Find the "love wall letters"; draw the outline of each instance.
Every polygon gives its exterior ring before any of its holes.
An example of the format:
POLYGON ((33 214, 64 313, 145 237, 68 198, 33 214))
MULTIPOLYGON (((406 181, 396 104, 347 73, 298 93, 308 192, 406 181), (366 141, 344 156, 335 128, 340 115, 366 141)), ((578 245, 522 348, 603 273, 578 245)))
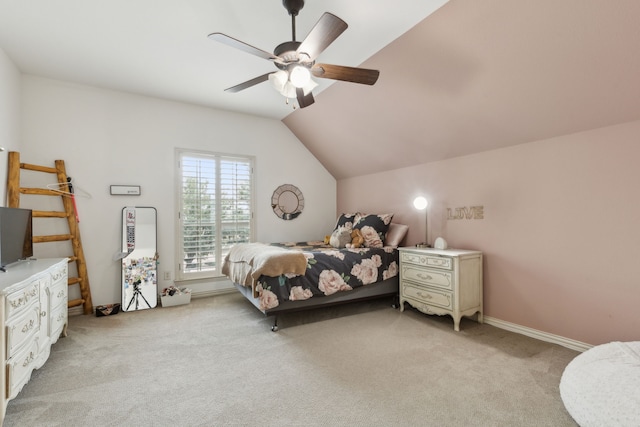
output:
POLYGON ((484 206, 468 206, 470 207, 447 208, 447 220, 461 220, 468 219, 466 220, 475 219, 484 219, 484 206))

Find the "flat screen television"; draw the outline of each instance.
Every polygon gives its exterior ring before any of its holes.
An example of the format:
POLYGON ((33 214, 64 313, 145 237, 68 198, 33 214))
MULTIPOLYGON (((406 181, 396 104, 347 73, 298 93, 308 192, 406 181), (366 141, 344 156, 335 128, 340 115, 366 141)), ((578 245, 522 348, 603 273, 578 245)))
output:
POLYGON ((33 256, 32 227, 32 210, 28 209, 16 208, 0 207, 0 270, 5 271, 7 266, 33 256))

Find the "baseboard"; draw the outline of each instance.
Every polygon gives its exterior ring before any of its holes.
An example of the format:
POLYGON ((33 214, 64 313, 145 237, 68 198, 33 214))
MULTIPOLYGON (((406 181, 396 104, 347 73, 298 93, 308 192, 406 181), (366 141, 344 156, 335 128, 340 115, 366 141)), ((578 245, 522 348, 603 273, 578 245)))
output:
POLYGON ((82 306, 77 306, 69 308, 68 309, 68 316, 83 315, 84 311, 82 306))
MULTIPOLYGON (((485 315, 483 318, 483 322, 489 325, 551 343, 560 345, 567 348, 578 351, 583 352, 593 347, 592 345, 553 334, 541 331, 505 321, 485 315)), ((235 288, 224 288, 226 289, 209 290, 197 292, 192 292, 192 298, 202 298, 236 292, 235 288)), ((68 315, 83 315, 83 310, 82 306, 68 308, 68 315)))
POLYGON ((567 348, 578 351, 583 352, 593 347, 592 345, 567 338, 560 336, 537 330, 509 322, 487 316, 483 316, 484 323, 506 330, 524 335, 547 342, 560 345, 567 348))

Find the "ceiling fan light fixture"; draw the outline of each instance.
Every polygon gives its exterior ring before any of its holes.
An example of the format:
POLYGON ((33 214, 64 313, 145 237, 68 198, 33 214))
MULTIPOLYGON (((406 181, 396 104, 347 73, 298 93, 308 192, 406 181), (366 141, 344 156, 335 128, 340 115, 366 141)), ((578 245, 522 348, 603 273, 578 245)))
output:
MULTIPOLYGON (((287 98, 296 98, 296 86, 291 81, 289 72, 285 70, 280 70, 270 74, 268 78, 274 88, 282 95, 287 98)), ((314 80, 309 77, 308 81, 302 87, 304 94, 307 95, 318 85, 314 80)))
POLYGON ((313 80, 312 75, 319 78, 337 80, 363 84, 372 85, 377 81, 380 71, 345 66, 326 64, 316 64, 316 58, 348 28, 347 22, 326 11, 313 27, 302 42, 296 40, 295 17, 304 5, 305 0, 281 0, 284 6, 292 17, 292 41, 285 42, 278 45, 272 53, 257 48, 234 38, 221 33, 209 33, 209 38, 270 61, 278 68, 277 72, 263 74, 257 77, 226 89, 224 91, 237 92, 246 89, 268 80, 278 92, 287 98, 287 104, 289 99, 296 99, 300 108, 308 107, 315 102, 312 91, 318 84, 313 80))
POLYGON ((274 88, 282 95, 287 98, 296 98, 296 88, 289 80, 289 73, 285 70, 280 70, 269 75, 269 80, 274 88))
POLYGON ((307 95, 315 89, 318 85, 313 79, 309 79, 308 83, 303 87, 303 92, 305 96, 307 95))
POLYGON ((300 65, 296 65, 291 67, 289 71, 289 80, 295 87, 300 88, 304 88, 311 80, 311 75, 310 71, 307 67, 300 65))

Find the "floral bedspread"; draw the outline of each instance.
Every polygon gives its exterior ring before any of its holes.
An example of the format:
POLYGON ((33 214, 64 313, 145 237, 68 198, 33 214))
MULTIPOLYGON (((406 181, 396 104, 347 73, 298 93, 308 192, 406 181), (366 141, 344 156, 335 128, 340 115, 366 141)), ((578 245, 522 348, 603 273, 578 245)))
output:
POLYGON ((256 288, 259 294, 260 306, 262 310, 271 309, 278 306, 282 301, 305 300, 313 297, 330 295, 337 292, 348 291, 361 286, 366 286, 398 275, 398 250, 391 247, 373 248, 337 249, 320 241, 303 242, 274 243, 271 245, 302 251, 307 259, 307 269, 305 275, 283 275, 276 277, 260 276, 256 288))

